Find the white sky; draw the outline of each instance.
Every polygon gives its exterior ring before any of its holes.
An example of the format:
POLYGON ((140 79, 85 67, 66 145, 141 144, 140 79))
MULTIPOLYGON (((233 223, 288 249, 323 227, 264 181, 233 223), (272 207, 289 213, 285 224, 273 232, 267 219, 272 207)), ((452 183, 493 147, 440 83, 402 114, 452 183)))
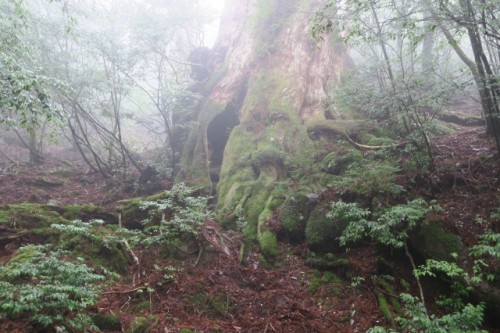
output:
MULTIPOLYGON (((207 47, 212 47, 217 37, 219 26, 219 22, 218 20, 212 24, 209 28, 206 34, 205 42, 207 47)), ((221 17, 223 8, 225 1, 226 0, 207 0, 207 5, 211 7, 215 12, 216 13, 216 17, 221 17)))

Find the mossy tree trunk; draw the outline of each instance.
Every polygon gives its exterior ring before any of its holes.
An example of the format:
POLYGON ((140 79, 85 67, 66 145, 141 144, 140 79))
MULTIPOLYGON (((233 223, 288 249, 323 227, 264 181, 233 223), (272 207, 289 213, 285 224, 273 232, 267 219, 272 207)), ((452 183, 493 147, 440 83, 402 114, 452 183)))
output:
POLYGON ((307 125, 334 117, 334 112, 326 110, 329 88, 338 84, 344 71, 351 63, 344 46, 332 36, 322 41, 316 41, 308 33, 311 18, 316 9, 317 1, 279 0, 228 0, 223 17, 219 36, 208 63, 211 75, 198 87, 206 98, 198 111, 198 125, 192 132, 184 150, 180 178, 190 184, 208 189, 217 194, 218 206, 227 224, 242 215, 247 222, 247 236, 258 240, 265 255, 272 258, 276 253, 276 239, 266 222, 275 209, 279 207, 290 190, 313 191, 316 185, 307 171, 314 162, 315 147, 307 132, 307 125))

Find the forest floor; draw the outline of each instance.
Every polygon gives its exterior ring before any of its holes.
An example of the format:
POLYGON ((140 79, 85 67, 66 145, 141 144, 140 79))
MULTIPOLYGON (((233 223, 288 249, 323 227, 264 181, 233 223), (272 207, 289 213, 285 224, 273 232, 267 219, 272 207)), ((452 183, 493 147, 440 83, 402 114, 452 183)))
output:
MULTIPOLYGON (((148 319, 154 332, 224 332, 363 332, 375 325, 388 325, 387 319, 381 313, 371 277, 377 274, 377 255, 374 246, 359 247, 348 252, 345 257, 349 262, 348 267, 327 271, 316 270, 306 263, 306 247, 281 244, 282 261, 273 267, 262 267, 257 249, 251 250, 244 265, 240 264, 239 255, 241 239, 238 235, 224 232, 215 221, 208 221, 204 231, 205 238, 213 241, 213 246, 198 261, 196 254, 180 260, 159 259, 159 254, 145 250, 137 253, 140 263, 130 267, 127 275, 106 289, 92 313, 113 314, 120 318, 121 331, 129 327, 138 315, 148 319), (172 279, 165 281, 165 271, 160 267, 174 267, 172 279), (226 246, 222 247, 218 236, 223 233, 227 238, 226 246), (357 287, 352 286, 358 276, 364 278, 364 283, 357 287)), ((401 180, 407 188, 428 199, 435 199, 445 211, 438 215, 448 229, 460 235, 465 245, 475 244, 477 235, 487 227, 500 233, 500 225, 486 225, 476 221, 485 220, 500 204, 500 178, 499 161, 492 142, 488 141, 483 127, 465 127, 452 134, 435 139, 436 171, 423 176, 410 176, 401 180)), ((0 174, 0 205, 24 202, 43 203, 51 202, 60 205, 91 203, 110 208, 118 201, 134 195, 114 181, 89 173, 82 164, 70 163, 60 159, 48 159, 44 165, 36 168, 4 161, 0 174)), ((0 320, 0 332, 24 332, 26 323, 0 320)), ((0 262, 12 252, 0 248, 0 262)), ((401 274, 411 280, 408 269, 401 265, 401 274)))

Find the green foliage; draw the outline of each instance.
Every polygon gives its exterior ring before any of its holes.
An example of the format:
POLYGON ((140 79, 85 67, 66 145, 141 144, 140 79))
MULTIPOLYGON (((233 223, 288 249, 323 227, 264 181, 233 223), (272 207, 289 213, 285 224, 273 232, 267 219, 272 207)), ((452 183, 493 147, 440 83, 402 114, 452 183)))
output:
POLYGON ((307 219, 311 210, 309 206, 309 198, 305 195, 301 193, 294 193, 286 198, 280 210, 280 219, 284 230, 288 237, 293 241, 299 241, 305 239, 305 230, 307 219))
MULTIPOLYGON (((366 210, 362 210, 355 204, 340 204, 341 214, 347 214, 353 219, 348 225, 339 239, 341 244, 345 246, 348 243, 358 241, 363 238, 368 237, 382 244, 398 248, 402 248, 409 236, 409 232, 415 228, 425 217, 428 213, 436 209, 436 206, 427 204, 423 199, 416 199, 406 204, 402 204, 394 206, 383 211, 376 220, 373 221, 363 218, 369 214, 366 210), (345 213, 345 210, 353 212, 345 213)), ((338 214, 334 205, 331 214, 338 214)))
POLYGON ((0 66, 1 70, 0 79, 0 124, 4 123, 10 127, 17 128, 22 127, 32 131, 46 121, 53 122, 60 122, 62 114, 60 109, 56 107, 51 98, 53 91, 58 89, 62 90, 65 86, 59 81, 42 74, 42 70, 38 67, 40 59, 33 55, 33 48, 26 41, 28 33, 27 26, 27 11, 23 1, 14 1, 8 4, 2 3, 0 13, 0 66))
POLYGON ((96 284, 106 278, 96 273, 79 259, 75 262, 69 262, 61 258, 68 253, 62 251, 50 252, 47 247, 39 246, 28 246, 19 249, 17 255, 8 263, 4 266, 0 266, 0 317, 8 317, 12 319, 27 317, 32 324, 41 326, 47 329, 59 327, 63 329, 67 328, 72 330, 83 331, 89 327, 95 328, 90 317, 82 311, 95 304, 101 290, 96 284))
POLYGON ((396 195, 404 191, 403 187, 395 183, 396 176, 400 169, 389 160, 379 160, 368 158, 363 159, 357 158, 346 169, 344 174, 336 177, 332 184, 332 186, 342 192, 349 192, 363 197, 372 198, 378 195, 382 195, 391 196, 396 195))
POLYGON ((365 209, 359 208, 358 204, 354 203, 346 203, 342 201, 338 201, 331 204, 331 211, 327 213, 327 217, 330 218, 344 221, 348 223, 361 221, 367 217, 371 214, 369 210, 365 209))
POLYGON ((50 101, 50 90, 48 89, 60 84, 55 81, 50 79, 42 75, 37 74, 27 69, 21 65, 17 59, 10 58, 7 54, 0 53, 0 67, 2 71, 0 83, 0 108, 2 111, 0 114, 0 124, 4 123, 13 128, 21 127, 33 130, 38 127, 45 121, 50 121, 54 122, 62 120, 60 110, 54 108, 50 101))
POLYGON ((414 271, 414 275, 418 277, 427 276, 435 277, 436 276, 435 272, 440 272, 446 275, 451 278, 455 278, 466 277, 466 272, 455 263, 446 261, 439 261, 431 259, 427 259, 425 265, 422 265, 414 271))
POLYGON ((144 232, 146 236, 144 243, 148 245, 176 243, 180 241, 196 240, 201 232, 204 222, 208 219, 212 217, 212 213, 208 209, 207 205, 209 198, 202 196, 192 196, 193 191, 182 182, 173 186, 171 190, 165 192, 163 197, 154 201, 146 201, 141 204, 141 208, 149 212, 150 217, 143 222, 146 226, 144 232), (154 218, 162 217, 159 223, 154 223, 154 218))
POLYGON ((500 233, 495 233, 491 231, 487 231, 482 236, 481 234, 479 242, 471 248, 470 253, 474 256, 478 257, 486 255, 496 259, 500 259, 500 233))
POLYGON ((104 227, 104 221, 100 220, 92 220, 88 222, 84 222, 80 220, 74 220, 67 224, 52 224, 51 227, 60 232, 60 242, 62 247, 80 255, 96 264, 119 273, 125 273, 129 264, 129 260, 125 253, 126 247, 130 244, 135 245, 140 242, 142 234, 138 231, 129 230, 121 228, 109 227, 104 227))
POLYGON ((439 317, 435 315, 427 315, 423 304, 416 298, 408 294, 401 294, 401 298, 404 304, 403 311, 403 315, 395 319, 398 330, 388 329, 381 327, 374 327, 367 331, 370 333, 407 332, 445 333, 452 332, 485 333, 486 331, 480 329, 483 319, 483 315, 485 308, 483 304, 475 305, 468 304, 459 311, 439 317))

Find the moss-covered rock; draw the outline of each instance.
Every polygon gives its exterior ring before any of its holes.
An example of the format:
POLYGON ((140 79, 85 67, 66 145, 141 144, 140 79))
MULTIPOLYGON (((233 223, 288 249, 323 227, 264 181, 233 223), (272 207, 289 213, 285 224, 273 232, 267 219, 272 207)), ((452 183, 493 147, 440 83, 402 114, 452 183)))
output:
POLYGON ((287 197, 280 209, 280 219, 286 236, 292 241, 299 242, 305 240, 305 231, 307 220, 312 209, 309 197, 302 193, 293 193, 287 197))
POLYGON ((450 232, 446 231, 440 221, 428 221, 423 224, 419 230, 410 237, 411 246, 424 258, 429 258, 438 260, 453 261, 452 253, 460 254, 464 248, 459 236, 450 232))
POLYGON ((330 209, 330 204, 327 202, 322 202, 313 209, 307 221, 305 232, 307 242, 310 248, 315 251, 324 253, 325 252, 330 252, 334 253, 343 251, 339 243, 338 239, 339 238, 349 222, 343 221, 335 220, 326 216, 330 209))
POLYGON ((136 317, 131 323, 129 327, 125 332, 128 333, 147 333, 151 332, 158 322, 158 319, 152 316, 148 316, 150 317, 136 317))
POLYGON ((94 323, 100 330, 105 331, 121 331, 121 324, 120 319, 117 315, 110 313, 98 313, 100 314, 95 314, 92 318, 92 319, 94 323))

